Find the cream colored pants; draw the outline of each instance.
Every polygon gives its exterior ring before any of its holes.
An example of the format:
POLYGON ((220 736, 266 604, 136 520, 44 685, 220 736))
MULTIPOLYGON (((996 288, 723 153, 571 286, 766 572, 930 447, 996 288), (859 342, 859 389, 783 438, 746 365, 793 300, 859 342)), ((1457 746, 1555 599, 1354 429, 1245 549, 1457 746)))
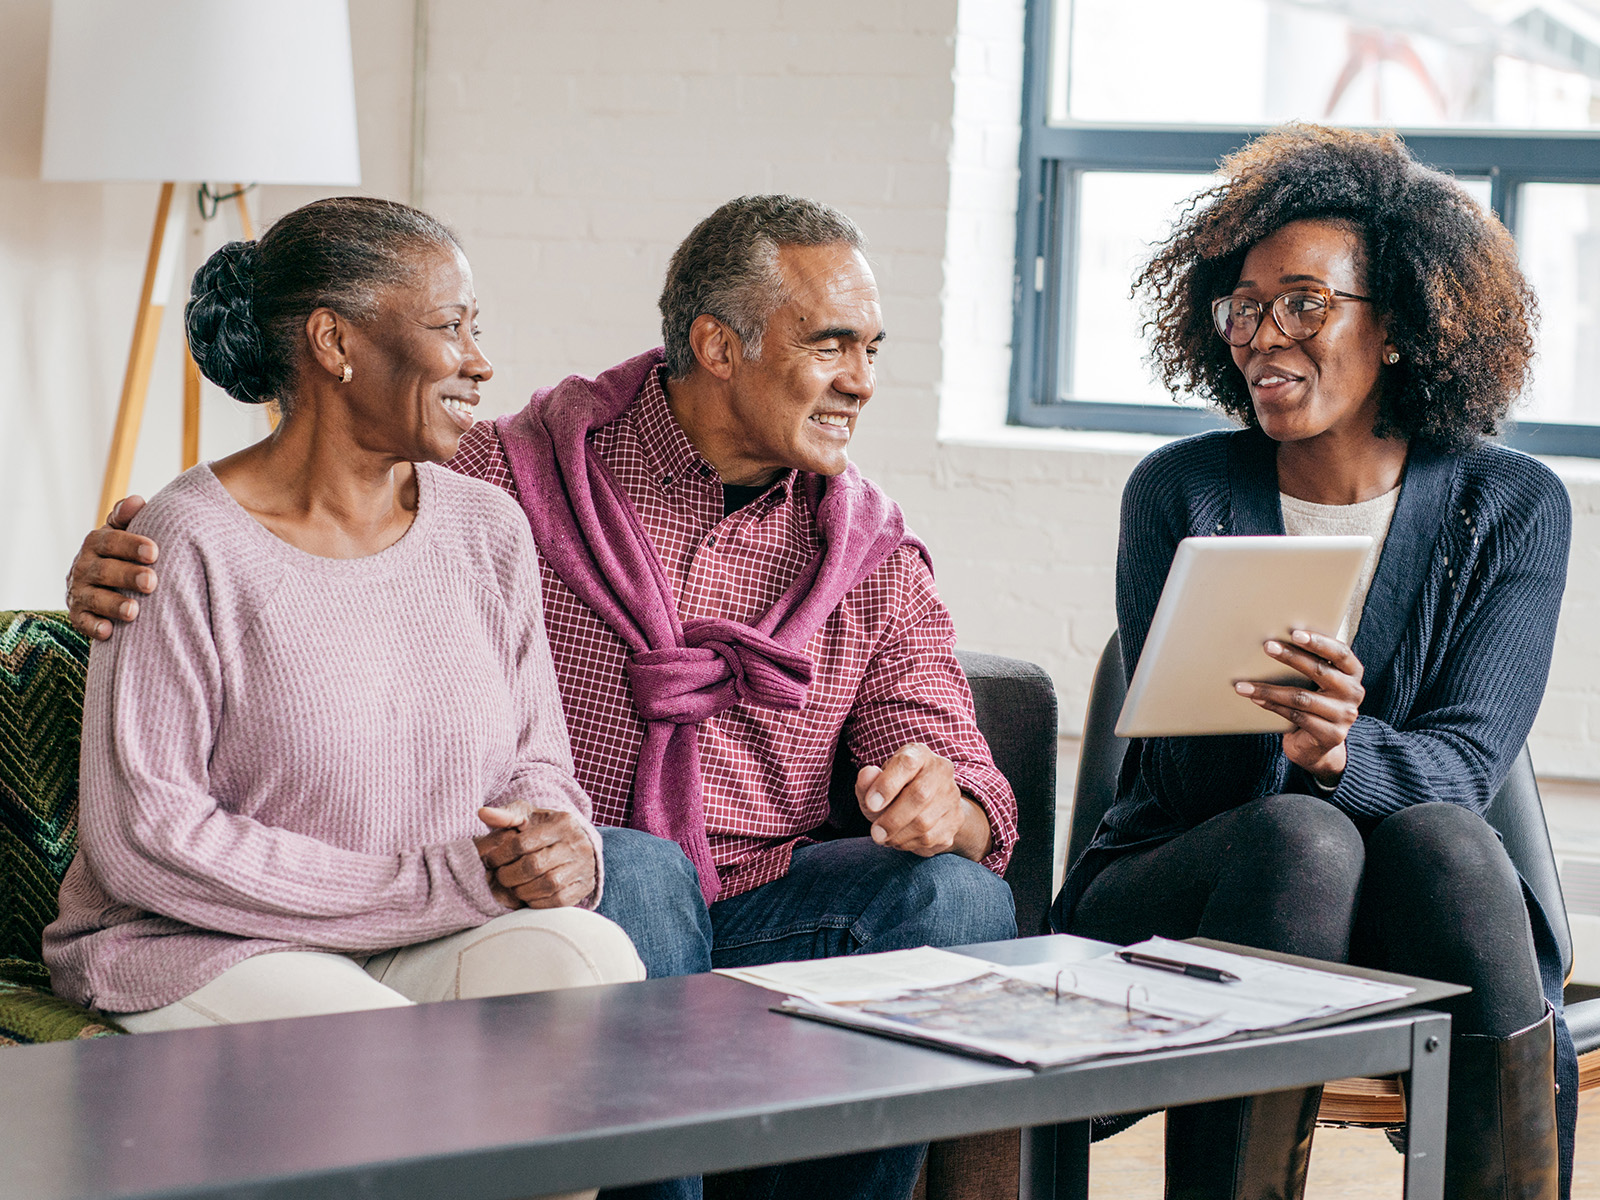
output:
MULTIPOLYGON (((583 909, 516 909, 462 933, 373 956, 362 965, 350 957, 327 952, 287 951, 258 955, 233 966, 195 992, 162 1008, 116 1016, 131 1034, 393 1007, 451 999, 466 999, 642 980, 646 971, 626 934, 610 920, 583 909)), ((588 1191, 565 1194, 573 1200, 595 1196, 588 1191)))

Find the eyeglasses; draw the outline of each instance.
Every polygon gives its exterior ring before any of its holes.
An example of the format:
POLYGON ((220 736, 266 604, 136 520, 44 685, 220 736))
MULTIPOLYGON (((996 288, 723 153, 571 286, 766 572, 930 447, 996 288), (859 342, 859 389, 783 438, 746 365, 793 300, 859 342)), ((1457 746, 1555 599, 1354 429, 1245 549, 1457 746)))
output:
POLYGON ((1280 293, 1266 306, 1254 299, 1236 295, 1226 296, 1214 301, 1212 307, 1215 326, 1220 336, 1231 345, 1241 347, 1250 343, 1259 328, 1264 311, 1269 307, 1275 324, 1285 336, 1297 341, 1309 339, 1323 328, 1335 298, 1369 302, 1371 298, 1323 287, 1301 287, 1280 293))

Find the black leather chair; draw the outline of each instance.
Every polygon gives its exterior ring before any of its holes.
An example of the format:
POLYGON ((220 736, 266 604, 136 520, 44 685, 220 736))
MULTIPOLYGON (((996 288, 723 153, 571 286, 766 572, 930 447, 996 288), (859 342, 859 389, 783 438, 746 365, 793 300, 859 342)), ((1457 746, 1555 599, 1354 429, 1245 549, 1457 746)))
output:
MULTIPOLYGON (((1126 691, 1126 675, 1118 638, 1114 632, 1102 653, 1093 681, 1079 761, 1066 862, 1070 865, 1088 844, 1113 799, 1128 742, 1113 733, 1126 691)), ((1554 922, 1564 975, 1571 972, 1572 944, 1556 863, 1528 750, 1524 747, 1484 816, 1500 834, 1514 865, 1554 922)), ((1341 1081, 1325 1090, 1322 1118, 1346 1123, 1390 1125, 1402 1120, 1397 1086, 1374 1087, 1371 1081, 1341 1081)), ((1568 1005, 1565 1013, 1580 1060, 1580 1092, 1600 1083, 1600 1049, 1600 998, 1568 1005)))

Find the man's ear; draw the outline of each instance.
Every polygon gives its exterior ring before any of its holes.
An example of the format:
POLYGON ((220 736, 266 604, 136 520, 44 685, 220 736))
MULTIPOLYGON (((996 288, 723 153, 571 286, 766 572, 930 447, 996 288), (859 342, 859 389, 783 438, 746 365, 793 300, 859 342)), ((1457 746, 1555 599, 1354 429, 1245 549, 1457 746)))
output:
POLYGON ((742 345, 737 334, 720 320, 709 314, 701 314, 692 323, 689 333, 690 345, 699 366, 724 383, 730 379, 737 363, 742 357, 742 345))
POLYGON ((316 362, 336 380, 342 378, 345 366, 349 362, 348 327, 345 321, 329 308, 323 307, 314 310, 306 320, 306 333, 311 353, 316 362))

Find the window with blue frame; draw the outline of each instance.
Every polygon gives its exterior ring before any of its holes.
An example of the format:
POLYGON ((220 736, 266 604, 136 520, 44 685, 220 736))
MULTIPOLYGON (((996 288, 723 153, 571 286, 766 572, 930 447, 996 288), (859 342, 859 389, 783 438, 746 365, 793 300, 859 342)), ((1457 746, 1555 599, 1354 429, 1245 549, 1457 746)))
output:
POLYGON ((1143 317, 1129 290, 1133 275, 1184 203, 1209 185, 1219 160, 1265 129, 1288 120, 1397 128, 1419 159, 1452 175, 1511 229, 1542 310, 1538 359, 1508 441, 1534 453, 1600 456, 1600 0, 1068 0, 1028 0, 1011 419, 1025 425, 1185 434, 1224 423, 1192 398, 1173 399, 1155 382, 1144 359, 1143 317))

